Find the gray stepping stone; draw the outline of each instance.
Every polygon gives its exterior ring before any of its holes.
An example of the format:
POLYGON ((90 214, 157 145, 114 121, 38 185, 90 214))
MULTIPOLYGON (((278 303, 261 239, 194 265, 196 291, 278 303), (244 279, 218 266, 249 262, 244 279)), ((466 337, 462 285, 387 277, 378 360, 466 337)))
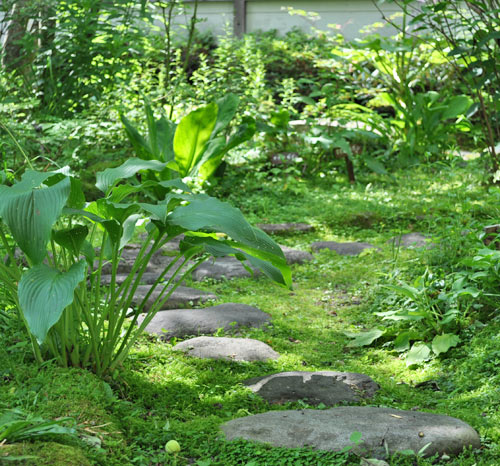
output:
POLYGON ((310 446, 315 449, 333 451, 339 451, 351 445, 350 438, 353 432, 360 432, 362 436, 360 444, 353 446, 353 452, 359 455, 385 459, 387 447, 389 454, 405 450, 419 451, 429 443, 423 454, 428 457, 436 454, 459 455, 465 447, 479 448, 480 440, 476 431, 463 421, 451 417, 423 412, 405 411, 387 408, 349 406, 322 410, 273 411, 232 420, 222 425, 222 429, 228 440, 242 438, 246 440, 269 443, 275 446, 292 448, 310 446))
MULTIPOLYGON (((162 309, 179 309, 190 305, 195 306, 206 302, 210 300, 216 300, 217 296, 212 293, 184 286, 178 286, 162 307, 162 309)), ((151 287, 148 285, 140 285, 137 289, 132 302, 133 305, 139 305, 148 293, 151 287)), ((154 302, 158 297, 161 291, 161 285, 154 290, 154 291, 146 303, 144 310, 146 311, 150 309, 154 302)))
MULTIPOLYGON (((212 278, 218 280, 253 276, 242 264, 239 260, 231 256, 227 256, 214 259, 210 259, 201 264, 192 274, 193 280, 198 281, 208 278, 212 278)), ((308 252, 281 246, 284 254, 287 260, 288 264, 301 264, 304 262, 312 260, 313 256, 308 252)), ((251 268, 254 272, 254 276, 258 276, 261 272, 252 266, 251 268)))
POLYGON ((314 228, 312 225, 305 223, 281 223, 279 224, 257 224, 256 226, 262 230, 266 233, 271 234, 282 234, 302 232, 310 232, 314 230, 314 228))
POLYGON ((418 232, 413 232, 405 234, 399 235, 388 240, 387 243, 392 245, 396 247, 409 248, 415 248, 413 249, 422 248, 431 249, 437 246, 436 244, 431 242, 431 237, 418 232))
POLYGON ((249 379, 242 383, 269 402, 275 404, 304 400, 313 405, 323 404, 328 406, 332 406, 344 402, 357 402, 364 398, 372 397, 379 388, 379 385, 366 375, 355 373, 327 371, 310 372, 302 371, 280 373, 249 379))
MULTIPOLYGON (((230 303, 226 303, 215 306, 201 309, 181 309, 162 311, 158 312, 145 329, 145 331, 151 334, 161 335, 162 339, 168 339, 172 337, 183 337, 191 335, 209 335, 214 333, 221 328, 225 331, 229 331, 240 327, 260 327, 270 322, 270 315, 254 307, 244 304, 230 303)), ((144 315, 139 316, 139 324, 143 321, 144 315)))
POLYGON ((359 254, 366 249, 372 249, 377 247, 369 243, 359 242, 347 242, 343 243, 330 241, 321 241, 312 243, 311 247, 314 251, 318 251, 324 249, 328 249, 336 252, 340 255, 347 256, 354 256, 359 254))
POLYGON ((265 361, 270 359, 274 360, 278 358, 279 354, 266 344, 260 341, 253 339, 203 336, 187 340, 176 345, 172 350, 182 351, 191 356, 200 358, 217 359, 221 359, 233 361, 265 361))

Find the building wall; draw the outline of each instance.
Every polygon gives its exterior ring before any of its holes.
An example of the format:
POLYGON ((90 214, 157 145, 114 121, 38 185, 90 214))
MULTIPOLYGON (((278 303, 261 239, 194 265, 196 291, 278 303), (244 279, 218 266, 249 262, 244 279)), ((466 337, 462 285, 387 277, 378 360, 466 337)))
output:
MULTIPOLYGON (((338 25, 339 31, 348 39, 359 37, 359 30, 376 22, 383 22, 380 12, 376 8, 372 0, 246 0, 246 32, 252 32, 258 30, 276 29, 283 33, 297 26, 308 33, 313 27, 323 30, 333 30, 328 25, 338 25), (319 19, 314 21, 299 15, 290 15, 287 10, 287 6, 299 10, 311 11, 319 14, 319 19)), ((220 35, 226 29, 232 30, 233 24, 233 1, 222 1, 200 0, 198 12, 200 18, 206 18, 206 21, 198 25, 199 30, 210 30, 220 35)), ((400 10, 395 5, 384 5, 383 10, 388 17, 400 10)), ((392 28, 386 26, 378 31, 385 34, 395 33, 392 28)))

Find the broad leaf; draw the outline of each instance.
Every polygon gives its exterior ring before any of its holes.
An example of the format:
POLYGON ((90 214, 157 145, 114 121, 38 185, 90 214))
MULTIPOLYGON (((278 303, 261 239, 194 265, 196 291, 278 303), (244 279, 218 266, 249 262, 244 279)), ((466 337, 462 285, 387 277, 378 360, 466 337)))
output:
POLYGON ((129 178, 135 175, 142 170, 148 170, 161 171, 165 168, 166 164, 162 162, 154 160, 143 160, 136 158, 131 158, 118 167, 105 169, 105 170, 96 174, 96 187, 100 190, 105 193, 120 180, 129 178))
POLYGON ((227 127, 233 118, 236 112, 239 102, 239 97, 232 93, 230 93, 215 102, 218 106, 217 119, 214 130, 213 129, 213 134, 216 135, 227 127))
POLYGON ((76 225, 73 227, 68 229, 55 231, 52 234, 54 241, 71 252, 74 256, 78 256, 89 231, 87 226, 81 225, 76 225))
POLYGON ((418 340, 421 339, 419 333, 413 330, 409 330, 398 334, 397 338, 394 341, 394 347, 395 351, 400 352, 407 351, 410 347, 410 341, 418 340))
POLYGON ((72 265, 67 272, 61 272, 44 264, 36 265, 23 274, 18 286, 19 303, 30 330, 37 340, 39 344, 43 343, 50 328, 58 322, 64 309, 72 303, 74 298, 74 291, 78 284, 84 279, 87 265, 83 260, 72 265))
POLYGON ((446 353, 451 347, 455 347, 459 342, 459 336, 452 334, 444 334, 435 336, 432 342, 432 349, 435 354, 438 355, 442 353, 446 353))
POLYGON ((428 345, 424 343, 419 342, 414 344, 408 353, 406 359, 406 365, 409 366, 422 363, 428 359, 430 355, 431 351, 428 345))
POLYGON ((465 113, 472 103, 471 99, 464 95, 458 95, 460 96, 455 96, 450 99, 446 108, 441 115, 443 120, 454 118, 465 113))
POLYGON ((2 199, 0 206, 0 216, 8 226, 17 244, 30 260, 35 264, 41 263, 45 257, 47 244, 50 238, 52 227, 59 217, 70 193, 70 180, 65 178, 53 186, 48 187, 39 185, 44 181, 44 174, 38 174, 31 172, 30 176, 24 178, 17 184, 11 187, 1 186, 0 195, 2 199))
POLYGON ((354 339, 346 346, 351 347, 355 347, 368 346, 384 334, 384 331, 379 329, 373 329, 366 332, 355 333, 349 332, 344 332, 345 335, 354 339))
POLYGON ((176 130, 173 144, 175 155, 175 159, 180 171, 181 177, 186 177, 196 165, 202 155, 214 129, 217 119, 218 108, 216 104, 212 103, 190 113, 181 120, 176 130))

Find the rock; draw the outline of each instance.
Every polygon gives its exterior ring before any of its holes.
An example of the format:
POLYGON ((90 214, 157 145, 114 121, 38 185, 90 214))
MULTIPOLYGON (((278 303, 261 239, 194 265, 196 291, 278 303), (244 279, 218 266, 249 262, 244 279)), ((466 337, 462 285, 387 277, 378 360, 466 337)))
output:
MULTIPOLYGON (((208 301, 209 300, 215 300, 218 298, 215 294, 196 289, 183 286, 179 286, 174 291, 167 301, 163 304, 162 309, 177 309, 192 305, 194 306, 208 301)), ((136 306, 145 298, 151 287, 148 285, 139 285, 133 299, 132 304, 136 306)), ((157 287, 148 300, 144 309, 146 311, 150 309, 153 303, 158 297, 162 287, 157 287)))
MULTIPOLYGON (((239 260, 231 256, 213 259, 209 259, 200 265, 192 274, 193 280, 200 281, 207 278, 211 278, 216 280, 246 277, 253 276, 242 264, 239 260)), ((293 249, 280 245, 287 260, 288 264, 302 263, 313 259, 313 257, 309 252, 293 249)), ((258 276, 261 272, 247 263, 254 272, 254 276, 258 276)))
POLYGON ((337 451, 352 445, 350 437, 355 431, 362 434, 361 442, 353 447, 353 452, 359 455, 382 459, 386 458, 386 447, 390 454, 404 450, 411 450, 418 452, 429 443, 423 454, 428 457, 436 454, 459 455, 465 447, 479 448, 480 444, 479 436, 475 430, 463 421, 451 417, 423 412, 405 411, 387 408, 349 406, 322 410, 273 411, 232 420, 222 425, 222 429, 228 440, 242 438, 246 440, 269 443, 275 446, 292 448, 310 446, 315 449, 337 451))
POLYGON ((305 251, 294 249, 284 246, 280 246, 284 254, 289 265, 294 264, 301 264, 313 260, 313 257, 311 253, 305 251))
POLYGON ((500 241, 498 240, 498 236, 500 232, 500 224, 495 224, 493 225, 489 225, 484 227, 483 231, 484 231, 485 235, 483 239, 483 243, 487 246, 491 246, 489 245, 495 246, 496 250, 500 250, 500 241))
POLYGON ((249 379, 242 383, 269 402, 279 404, 301 400, 306 400, 309 404, 316 405, 322 403, 328 406, 332 406, 344 402, 358 402, 363 397, 372 397, 379 387, 371 378, 365 375, 356 373, 325 371, 312 372, 297 371, 280 373, 249 379))
POLYGON ((376 247, 370 243, 358 242, 350 242, 342 243, 330 241, 313 242, 311 247, 314 251, 318 251, 322 249, 329 249, 336 252, 340 255, 347 256, 353 256, 359 254, 366 249, 372 249, 376 247))
POLYGON ((394 247, 411 248, 418 248, 433 249, 437 244, 430 242, 431 237, 418 232, 412 232, 410 233, 404 234, 394 237, 387 241, 387 243, 396 246, 394 247))
MULTIPOLYGON (((190 335, 195 335, 212 334, 221 328, 227 331, 241 327, 260 327, 270 322, 270 315, 254 307, 245 304, 227 303, 211 307, 200 309, 181 309, 161 311, 155 315, 155 316, 145 329, 145 331, 151 334, 161 335, 165 339, 173 337, 184 337, 190 335)), ((144 315, 139 316, 139 324, 143 321, 144 315)))
POLYGON ((221 359, 236 361, 265 361, 271 359, 277 359, 280 355, 266 344, 260 341, 253 339, 203 336, 184 341, 176 345, 173 349, 177 351, 182 351, 191 356, 202 358, 221 359))
MULTIPOLYGON (((140 283, 146 285, 152 285, 157 279, 161 272, 161 270, 157 270, 154 272, 147 272, 143 274, 141 278, 140 283)), ((123 283, 129 276, 129 274, 117 274, 116 279, 116 284, 119 285, 123 283)), ((111 282, 111 275, 103 275, 101 278, 102 285, 109 285, 111 282)), ((168 272, 164 278, 164 281, 168 281, 172 276, 174 272, 168 272)))
POLYGON ((306 223, 282 223, 278 224, 257 224, 256 226, 268 234, 283 234, 301 232, 310 232, 314 230, 313 226, 306 223))

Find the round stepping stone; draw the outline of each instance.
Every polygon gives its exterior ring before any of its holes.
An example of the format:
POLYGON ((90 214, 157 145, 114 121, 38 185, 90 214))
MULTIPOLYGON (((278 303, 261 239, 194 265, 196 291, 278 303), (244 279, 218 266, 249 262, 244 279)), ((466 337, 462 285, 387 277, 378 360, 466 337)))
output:
POLYGON ((312 243, 311 247, 314 251, 318 251, 324 249, 328 249, 336 252, 340 255, 345 256, 354 256, 359 254, 366 249, 372 249, 376 247, 370 243, 358 242, 348 242, 344 243, 329 241, 321 241, 312 243))
POLYGON ((310 232, 314 230, 313 226, 306 223, 281 223, 277 224, 257 224, 256 226, 262 230, 266 233, 271 234, 286 234, 300 232, 310 232))
POLYGON ((176 345, 172 350, 182 351, 191 356, 210 359, 221 359, 235 361, 265 361, 270 359, 274 360, 278 358, 279 354, 266 344, 260 341, 253 339, 203 336, 187 340, 176 345))
MULTIPOLYGON (((167 301, 163 304, 163 309, 179 309, 191 305, 195 306, 210 300, 215 300, 218 298, 215 294, 192 288, 183 286, 179 286, 174 291, 167 301)), ((139 305, 148 293, 151 287, 150 285, 139 285, 134 296, 132 303, 134 305, 139 305)), ((146 311, 150 309, 154 302, 158 297, 161 291, 161 287, 159 285, 151 295, 146 303, 144 310, 146 311)))
POLYGON ((310 253, 305 251, 294 249, 284 246, 280 246, 282 250, 289 265, 294 264, 302 264, 309 261, 313 260, 313 255, 310 253))
POLYGON ((405 234, 399 235, 388 240, 387 243, 392 245, 396 247, 409 248, 423 248, 430 249, 434 248, 437 244, 431 242, 431 237, 418 232, 413 232, 405 234))
MULTIPOLYGON (((260 327, 270 322, 270 315, 254 307, 245 304, 227 303, 211 307, 200 309, 181 309, 162 311, 158 312, 145 329, 147 333, 159 335, 164 339, 168 339, 172 337, 182 337, 193 335, 213 334, 219 329, 226 331, 241 327, 260 327)), ((139 316, 139 324, 143 321, 144 315, 139 316)))
POLYGON ((327 371, 310 372, 302 371, 280 373, 249 379, 242 383, 269 402, 275 404, 304 400, 313 405, 323 404, 328 406, 332 406, 344 402, 357 402, 364 398, 372 397, 379 388, 379 385, 366 375, 355 373, 327 371))
POLYGON ((246 440, 269 443, 275 446, 292 448, 310 446, 315 449, 337 451, 352 445, 350 438, 353 432, 360 432, 362 436, 360 444, 353 446, 353 452, 366 457, 385 458, 387 448, 390 454, 405 450, 419 451, 429 443, 423 454, 428 457, 436 454, 459 455, 465 447, 479 448, 480 442, 477 432, 463 421, 447 416, 421 412, 405 411, 387 408, 349 406, 322 410, 273 411, 232 420, 222 425, 222 429, 228 440, 242 438, 246 440))

